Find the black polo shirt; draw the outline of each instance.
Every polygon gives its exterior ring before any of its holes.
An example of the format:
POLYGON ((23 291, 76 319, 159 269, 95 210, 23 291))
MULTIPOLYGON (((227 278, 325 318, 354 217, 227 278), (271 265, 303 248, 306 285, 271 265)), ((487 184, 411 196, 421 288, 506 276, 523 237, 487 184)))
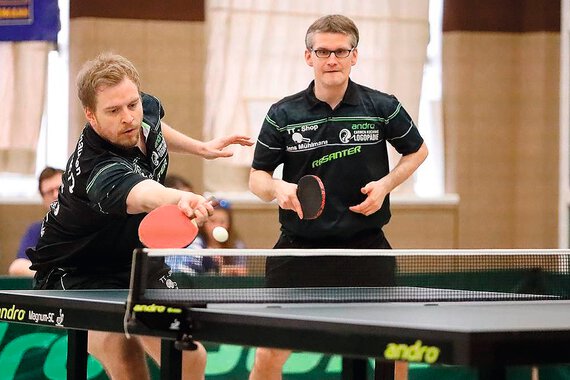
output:
POLYGON ((59 267, 72 269, 88 273, 123 271, 130 267, 133 249, 142 246, 138 238, 138 226, 145 214, 127 215, 126 200, 131 189, 138 183, 146 179, 152 179, 162 183, 167 172, 168 160, 167 146, 162 133, 160 120, 165 115, 159 99, 146 94, 141 94, 143 107, 143 128, 146 138, 146 156, 137 148, 125 149, 112 144, 98 135, 88 123, 84 128, 75 149, 68 161, 57 203, 53 203, 42 224, 40 240, 35 248, 28 249, 27 253, 33 264, 30 268, 43 272, 59 267))
POLYGON ((369 216, 351 212, 348 207, 361 203, 365 198, 360 189, 369 182, 380 179, 389 173, 388 155, 386 142, 390 142, 400 154, 405 155, 416 152, 424 142, 411 118, 396 97, 366 87, 349 81, 347 90, 340 104, 333 110, 328 104, 317 99, 314 94, 314 81, 306 90, 285 98, 270 107, 262 126, 256 146, 252 167, 259 170, 272 171, 283 162, 283 180, 296 184, 302 175, 311 174, 319 176, 323 181, 326 192, 326 206, 320 217, 314 220, 300 220, 294 211, 279 209, 279 219, 284 233, 290 236, 313 240, 320 240, 329 238, 345 240, 367 230, 378 230, 390 220, 389 197, 386 198, 380 210, 369 216))

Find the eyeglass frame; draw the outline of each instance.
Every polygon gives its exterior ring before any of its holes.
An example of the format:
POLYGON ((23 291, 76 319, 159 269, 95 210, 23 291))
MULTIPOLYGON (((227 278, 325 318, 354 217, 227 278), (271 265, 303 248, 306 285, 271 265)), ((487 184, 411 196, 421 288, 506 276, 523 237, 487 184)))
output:
POLYGON ((332 51, 333 50, 321 49, 315 49, 311 48, 310 51, 315 53, 316 58, 330 58, 331 54, 334 54, 336 58, 348 58, 352 52, 357 48, 355 47, 350 48, 352 49, 339 49, 332 51), (344 56, 338 56, 336 53, 340 51, 347 51, 348 53, 344 56), (318 52, 316 51, 323 52, 327 52, 329 53, 325 56, 319 56, 318 52))

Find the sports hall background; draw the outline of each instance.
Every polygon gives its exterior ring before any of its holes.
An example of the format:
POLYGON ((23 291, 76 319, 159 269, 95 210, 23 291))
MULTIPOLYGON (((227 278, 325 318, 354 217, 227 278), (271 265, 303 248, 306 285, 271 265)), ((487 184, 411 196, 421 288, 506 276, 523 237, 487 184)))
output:
MULTIPOLYGON (((556 248, 558 244, 559 91, 560 65, 560 2, 535 0, 447 0, 444 5, 443 38, 443 106, 446 191, 458 195, 459 202, 393 202, 393 218, 386 231, 394 248, 556 248)), ((166 105, 170 124, 195 137, 200 138, 204 109, 204 68, 206 60, 205 0, 169 1, 169 7, 156 7, 156 2, 137 2, 136 8, 123 1, 71 1, 70 42, 70 69, 71 87, 80 64, 103 50, 111 49, 130 58, 140 70, 145 90, 159 96, 166 105)), ((277 211, 274 205, 243 203, 234 203, 236 229, 249 248, 264 248, 272 245, 278 233, 277 211)), ((16 252, 20 237, 28 224, 43 217, 44 211, 40 205, 0 204, 0 273, 5 273, 16 252)), ((200 192, 204 188, 204 169, 200 159, 173 155, 170 171, 190 178, 200 192)), ((70 126, 83 125, 83 118, 72 87, 70 93, 70 126)), ((75 143, 77 134, 69 138, 75 143)))

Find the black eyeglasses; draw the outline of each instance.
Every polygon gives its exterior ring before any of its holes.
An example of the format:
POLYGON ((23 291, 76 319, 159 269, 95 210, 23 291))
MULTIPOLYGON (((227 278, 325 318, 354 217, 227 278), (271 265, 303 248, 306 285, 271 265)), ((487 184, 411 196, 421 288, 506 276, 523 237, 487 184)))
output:
POLYGON ((351 48, 353 49, 340 49, 333 51, 328 50, 324 49, 311 49, 311 51, 315 53, 316 57, 321 58, 329 58, 331 54, 334 54, 338 58, 345 58, 349 56, 350 54, 355 48, 351 48))

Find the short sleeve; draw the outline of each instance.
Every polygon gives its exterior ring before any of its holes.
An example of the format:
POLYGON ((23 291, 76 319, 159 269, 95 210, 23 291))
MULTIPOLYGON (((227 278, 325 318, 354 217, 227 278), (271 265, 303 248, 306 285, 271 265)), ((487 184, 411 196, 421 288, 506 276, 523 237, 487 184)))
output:
POLYGON ((283 161, 284 151, 284 146, 281 132, 275 105, 270 108, 270 109, 263 122, 258 139, 256 144, 252 166, 252 168, 257 170, 272 171, 283 161))
POLYGON ((89 199, 95 207, 104 213, 122 215, 126 214, 126 202, 128 194, 135 185, 147 179, 147 178, 136 172, 128 162, 118 157, 116 159, 107 161, 103 164, 98 165, 92 172, 87 185, 87 194, 89 199))
POLYGON ((385 133, 387 141, 401 154, 405 155, 413 153, 419 150, 424 141, 419 132, 415 124, 410 116, 396 97, 390 96, 389 100, 386 107, 383 111, 385 120, 385 133))

